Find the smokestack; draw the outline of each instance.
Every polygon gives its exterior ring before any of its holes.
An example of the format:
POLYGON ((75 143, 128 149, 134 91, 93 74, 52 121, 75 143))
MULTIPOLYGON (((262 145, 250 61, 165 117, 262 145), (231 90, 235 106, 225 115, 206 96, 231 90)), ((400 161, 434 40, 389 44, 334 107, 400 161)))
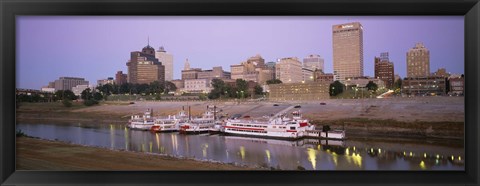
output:
POLYGON ((189 105, 189 112, 188 110, 189 120, 191 120, 191 107, 189 105))
POLYGON ((214 104, 214 120, 216 120, 216 106, 214 104))

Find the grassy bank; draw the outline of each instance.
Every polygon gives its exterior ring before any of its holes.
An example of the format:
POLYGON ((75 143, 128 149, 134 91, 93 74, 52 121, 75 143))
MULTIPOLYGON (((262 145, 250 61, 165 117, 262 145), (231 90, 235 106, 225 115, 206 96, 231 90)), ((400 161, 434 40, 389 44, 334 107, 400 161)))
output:
POLYGON ((181 159, 172 157, 136 152, 110 150, 96 147, 89 147, 52 141, 43 140, 26 137, 16 137, 16 144, 17 149, 16 154, 16 169, 19 170, 107 170, 256 170, 256 168, 252 168, 221 163, 206 162, 189 159, 181 159))
POLYGON ((393 120, 383 120, 359 118, 350 118, 346 119, 325 121, 312 120, 311 122, 316 124, 320 129, 322 125, 328 125, 333 129, 344 129, 347 136, 355 137, 370 136, 386 137, 388 136, 393 137, 416 138, 434 138, 453 139, 464 140, 464 122, 429 122, 423 121, 405 122, 393 120))
MULTIPOLYGON (((58 124, 66 123, 79 122, 86 122, 95 123, 99 122, 103 123, 122 124, 126 123, 130 116, 128 115, 116 113, 113 111, 91 112, 77 112, 78 110, 87 108, 88 107, 78 102, 74 102, 71 107, 65 107, 62 103, 58 102, 50 102, 48 103, 21 103, 20 107, 18 108, 16 113, 18 122, 39 123, 44 123, 46 122, 58 124)), ((128 105, 128 102, 109 102, 108 104, 124 105, 128 105)), ((98 107, 98 105, 94 105, 93 107, 98 107)), ((106 103, 100 102, 101 105, 106 103)))

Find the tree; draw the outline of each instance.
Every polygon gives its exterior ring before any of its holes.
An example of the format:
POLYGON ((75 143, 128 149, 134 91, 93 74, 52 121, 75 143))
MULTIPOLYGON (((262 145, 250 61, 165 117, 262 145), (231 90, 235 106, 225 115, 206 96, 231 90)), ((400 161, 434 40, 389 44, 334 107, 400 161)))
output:
POLYGON ((263 88, 259 85, 258 84, 254 87, 254 91, 256 95, 263 95, 263 88))
POLYGON ((121 85, 120 86, 119 90, 119 94, 124 94, 129 93, 130 95, 131 91, 132 85, 131 83, 125 83, 121 85))
MULTIPOLYGON (((136 88, 136 93, 139 94, 146 93, 150 93, 149 90, 150 86, 149 88, 149 84, 143 83, 145 84, 136 84, 137 90, 136 88)), ((163 92, 163 87, 162 89, 161 84, 159 90, 161 92, 163 92)), ((158 81, 154 81, 157 82, 158 84, 158 81)))
POLYGON ((337 80, 338 81, 336 81, 331 84, 330 85, 329 90, 330 96, 335 96, 342 93, 343 92, 344 84, 343 84, 337 80))
POLYGON ((57 90, 54 94, 55 101, 59 100, 63 100, 64 95, 64 91, 62 90, 57 90))
POLYGON ((165 86, 164 84, 165 89, 165 93, 166 91, 167 93, 172 91, 176 91, 177 89, 176 85, 173 83, 169 81, 165 81, 165 86))
POLYGON ((223 95, 224 97, 225 93, 225 89, 226 90, 224 81, 220 79, 214 78, 216 79, 213 79, 211 84, 213 88, 208 95, 208 98, 211 99, 217 99, 221 97, 223 95))
POLYGON ((373 91, 374 92, 378 89, 378 85, 373 82, 374 81, 369 81, 367 85, 366 84, 367 89, 373 91))
POLYGON ((108 83, 101 86, 98 86, 97 89, 98 90, 102 93, 103 93, 103 95, 107 96, 111 95, 114 92, 115 88, 114 90, 114 85, 108 83))
POLYGON ((118 84, 114 83, 112 86, 112 94, 119 94, 120 92, 120 86, 118 84))
POLYGON ((89 100, 93 98, 93 96, 90 88, 88 88, 84 90, 81 92, 81 99, 85 100, 89 100))
POLYGON ((163 93, 165 89, 164 90, 164 85, 157 81, 153 81, 155 82, 151 82, 148 87, 143 87, 140 89, 145 89, 148 91, 140 91, 140 93, 149 93, 153 94, 155 93, 159 94, 163 93))
POLYGON ((65 99, 76 100, 77 98, 77 96, 73 93, 74 92, 70 90, 66 90, 63 92, 64 98, 65 99))
POLYGON ((269 84, 280 84, 283 82, 281 80, 277 79, 273 79, 271 80, 267 80, 266 83, 269 84))
POLYGON ((402 83, 402 79, 400 78, 394 82, 394 90, 401 89, 402 83))
POLYGON ((101 101, 99 100, 103 99, 103 97, 101 93, 97 92, 93 93, 93 99, 97 101, 101 101))
POLYGON ((224 92, 226 97, 233 98, 234 98, 238 95, 236 95, 237 90, 236 87, 234 87, 229 84, 227 84, 226 86, 225 84, 224 92))
POLYGON ((237 79, 236 81, 236 85, 238 93, 239 98, 243 98, 248 97, 248 82, 242 79, 237 79))

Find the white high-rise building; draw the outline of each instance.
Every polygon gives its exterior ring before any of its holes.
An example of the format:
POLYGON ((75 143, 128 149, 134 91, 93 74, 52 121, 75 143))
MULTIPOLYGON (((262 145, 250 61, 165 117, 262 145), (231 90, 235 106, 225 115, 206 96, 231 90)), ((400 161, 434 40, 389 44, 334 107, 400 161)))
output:
POLYGON ((165 81, 169 81, 173 80, 173 59, 173 55, 166 52, 163 46, 156 51, 155 56, 165 67, 165 81))
POLYGON ((72 90, 72 88, 78 85, 88 85, 89 83, 89 81, 87 81, 83 78, 75 77, 61 77, 53 82, 50 83, 54 86, 49 88, 55 88, 55 90, 72 90))
POLYGON ((306 68, 313 70, 317 69, 318 70, 322 70, 320 71, 324 72, 324 60, 320 55, 312 54, 313 55, 309 55, 303 59, 303 67, 306 68))
POLYGON ((295 57, 291 57, 287 58, 283 58, 278 60, 280 61, 276 63, 275 69, 276 75, 276 79, 280 80, 284 83, 297 83, 302 82, 303 78, 302 67, 302 63, 295 57))

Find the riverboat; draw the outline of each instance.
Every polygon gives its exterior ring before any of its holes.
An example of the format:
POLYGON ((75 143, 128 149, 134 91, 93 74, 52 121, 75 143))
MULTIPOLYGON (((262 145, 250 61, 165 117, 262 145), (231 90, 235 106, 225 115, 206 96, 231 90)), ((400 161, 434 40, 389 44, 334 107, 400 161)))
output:
POLYGON ((154 125, 149 129, 153 132, 172 132, 179 131, 180 126, 188 121, 188 116, 184 113, 186 112, 182 110, 176 115, 171 116, 171 115, 165 118, 158 118, 154 120, 154 125))
POLYGON ((257 137, 270 138, 285 139, 294 140, 299 139, 305 137, 307 130, 313 130, 314 126, 310 124, 308 120, 303 119, 299 111, 293 111, 292 114, 292 118, 289 118, 284 114, 270 118, 266 121, 249 119, 229 119, 225 124, 224 129, 224 133, 230 135, 236 135, 257 137))
POLYGON ((219 134, 224 132, 224 121, 216 121, 214 125, 211 127, 210 127, 208 132, 211 134, 219 134))
POLYGON ((152 116, 152 111, 151 109, 147 109, 142 116, 138 115, 132 115, 127 126, 128 128, 136 130, 150 130, 151 128, 154 124, 154 119, 152 116))
POLYGON ((210 128, 214 127, 216 123, 215 120, 214 114, 212 111, 208 110, 202 115, 202 117, 192 119, 189 121, 180 126, 180 133, 187 134, 205 133, 209 133, 210 128))

